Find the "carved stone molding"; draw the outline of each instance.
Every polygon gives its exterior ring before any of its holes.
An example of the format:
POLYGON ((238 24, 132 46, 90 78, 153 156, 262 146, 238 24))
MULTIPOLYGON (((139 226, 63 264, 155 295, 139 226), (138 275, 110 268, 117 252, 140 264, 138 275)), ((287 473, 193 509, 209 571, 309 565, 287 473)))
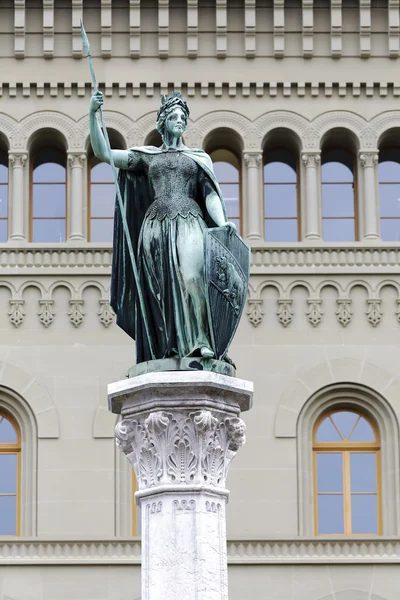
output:
POLYGON ((248 169, 249 168, 259 168, 262 163, 262 154, 257 152, 258 153, 246 153, 243 155, 244 161, 248 169))
POLYGON ((24 308, 25 301, 21 299, 14 299, 9 301, 10 308, 8 313, 10 321, 17 329, 23 322, 26 314, 24 308))
POLYGON ((264 313, 262 309, 263 304, 263 300, 259 299, 255 300, 256 299, 248 299, 247 303, 248 305, 247 315, 250 322, 255 328, 262 322, 264 313))
POLYGON ((26 153, 9 153, 9 161, 12 167, 15 168, 24 168, 28 160, 28 154, 26 153))
POLYGON ((360 154, 360 165, 364 168, 371 168, 375 167, 378 163, 379 156, 376 152, 368 153, 363 152, 365 153, 360 154))
POLYGON ((81 153, 69 153, 68 156, 68 162, 70 167, 73 168, 83 168, 85 164, 86 160, 86 155, 81 153))
POLYGON ((338 308, 336 312, 338 322, 345 328, 351 321, 353 314, 353 310, 351 309, 352 299, 338 299, 337 302, 338 308))
POLYGON ((164 484, 178 485, 205 485, 224 488, 229 464, 239 448, 245 441, 245 424, 239 417, 222 415, 217 412, 207 410, 197 411, 183 411, 177 412, 158 411, 136 419, 124 419, 116 425, 116 441, 118 446, 125 454, 135 468, 139 491, 164 484))
POLYGON ((321 158, 319 153, 303 153, 302 156, 302 161, 305 167, 308 168, 314 168, 314 169, 318 167, 321 161, 321 158))

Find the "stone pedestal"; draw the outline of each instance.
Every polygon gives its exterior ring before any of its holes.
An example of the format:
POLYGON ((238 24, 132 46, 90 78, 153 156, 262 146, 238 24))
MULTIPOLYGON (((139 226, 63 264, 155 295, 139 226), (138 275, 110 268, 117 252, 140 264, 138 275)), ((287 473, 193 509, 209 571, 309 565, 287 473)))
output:
POLYGON ((116 427, 116 442, 135 469, 139 486, 134 498, 141 509, 142 531, 142 600, 228 600, 227 573, 225 507, 228 497, 225 481, 230 462, 245 439, 245 425, 239 416, 241 411, 250 409, 252 397, 252 383, 212 372, 176 372, 149 373, 109 385, 109 408, 123 417, 116 427))

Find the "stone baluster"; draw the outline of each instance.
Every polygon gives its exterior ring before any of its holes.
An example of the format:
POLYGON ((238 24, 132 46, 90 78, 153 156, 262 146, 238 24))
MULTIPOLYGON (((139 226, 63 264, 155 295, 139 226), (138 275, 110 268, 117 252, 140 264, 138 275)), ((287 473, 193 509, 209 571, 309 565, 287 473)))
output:
POLYGON ((376 150, 372 152, 364 152, 360 153, 360 164, 363 169, 364 215, 364 239, 379 239, 378 204, 376 194, 376 167, 378 163, 378 155, 376 150))
POLYGON ((84 240, 83 208, 83 172, 86 161, 86 157, 85 154, 79 153, 68 153, 68 162, 71 169, 70 215, 69 240, 84 240))
POLYGON ((228 497, 225 482, 229 465, 244 440, 245 425, 239 416, 241 410, 250 409, 252 394, 252 383, 231 377, 204 371, 169 371, 148 373, 109 385, 109 406, 112 412, 123 415, 123 420, 116 425, 116 442, 135 470, 138 484, 135 500, 141 509, 142 528, 142 600, 228 600, 225 508, 228 497))
POLYGON ((311 153, 304 153, 302 156, 302 160, 306 170, 306 190, 305 213, 305 239, 314 240, 321 240, 321 234, 319 202, 319 181, 318 172, 321 160, 319 152, 313 152, 311 153))
POLYGON ((244 154, 244 161, 247 168, 247 239, 259 239, 263 237, 262 228, 262 219, 260 213, 260 189, 259 184, 261 176, 260 173, 260 168, 262 165, 262 153, 250 153, 248 152, 244 154))
POLYGON ((27 153, 9 153, 9 163, 11 167, 12 206, 11 215, 11 230, 10 239, 18 241, 26 240, 24 223, 25 217, 25 196, 24 191, 25 171, 25 167, 27 163, 28 157, 27 153))

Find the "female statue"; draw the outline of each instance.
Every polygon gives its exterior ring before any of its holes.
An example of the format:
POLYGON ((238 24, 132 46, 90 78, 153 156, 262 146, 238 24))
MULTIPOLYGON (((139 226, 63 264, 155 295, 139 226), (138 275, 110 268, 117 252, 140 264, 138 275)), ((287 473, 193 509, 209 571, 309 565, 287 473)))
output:
MULTIPOLYGON (((203 235, 205 227, 227 226, 233 230, 235 225, 227 221, 222 196, 214 174, 211 158, 202 150, 190 149, 183 144, 182 138, 187 126, 189 111, 186 101, 175 91, 170 98, 162 96, 162 103, 157 115, 157 128, 163 140, 161 148, 148 146, 112 151, 114 163, 119 170, 119 183, 138 268, 146 315, 142 315, 137 300, 137 291, 122 230, 121 218, 118 202, 115 209, 111 295, 111 303, 117 315, 117 322, 136 342, 137 363, 153 359, 191 356, 214 357, 208 321, 204 277, 204 248, 203 235), (150 350, 143 321, 146 317, 152 343, 153 357, 150 350)), ((96 92, 91 99, 89 112, 91 141, 94 153, 101 161, 109 162, 106 145, 96 114, 103 102, 102 93, 96 92)))

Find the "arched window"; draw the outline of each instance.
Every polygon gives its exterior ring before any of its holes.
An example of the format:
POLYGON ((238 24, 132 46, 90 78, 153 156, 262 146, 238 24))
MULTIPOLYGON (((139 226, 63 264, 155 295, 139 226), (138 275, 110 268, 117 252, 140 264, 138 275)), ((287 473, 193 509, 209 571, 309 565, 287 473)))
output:
POLYGON ((380 151, 380 155, 378 168, 379 182, 380 221, 381 237, 383 241, 400 241, 400 149, 391 148, 393 149, 385 149, 380 151))
POLYGON ((66 238, 66 155, 58 149, 48 147, 40 149, 33 157, 32 182, 31 227, 31 242, 64 242, 66 238))
POLYGON ((0 152, 0 242, 6 242, 8 238, 7 230, 8 216, 8 160, 6 152, 4 154, 0 152))
POLYGON ((314 426, 313 440, 314 492, 315 530, 316 535, 378 535, 382 532, 381 513, 380 469, 380 439, 378 427, 368 416, 356 410, 338 408, 332 411, 323 413, 314 426))
POLYGON ((322 183, 322 225, 324 241, 338 242, 343 241, 353 241, 358 239, 358 231, 356 219, 354 164, 353 155, 348 151, 341 149, 331 149, 322 153, 321 179, 322 183))
POLYGON ((275 149, 266 153, 263 172, 264 180, 264 232, 265 240, 273 242, 298 241, 300 236, 299 209, 299 199, 298 195, 296 159, 295 155, 285 149, 275 149))
POLYGON ((21 439, 19 427, 11 416, 4 412, 0 412, 0 535, 20 535, 20 486, 21 454, 21 439))
POLYGON ((210 154, 213 164, 216 177, 220 185, 225 204, 228 220, 234 222, 239 233, 241 232, 241 188, 240 165, 239 161, 235 154, 228 150, 221 149, 215 151, 210 154))
POLYGON ((99 161, 96 157, 92 156, 90 163, 90 194, 89 227, 89 241, 94 242, 111 242, 113 237, 113 229, 114 209, 116 193, 115 185, 111 167, 109 164, 99 161))

